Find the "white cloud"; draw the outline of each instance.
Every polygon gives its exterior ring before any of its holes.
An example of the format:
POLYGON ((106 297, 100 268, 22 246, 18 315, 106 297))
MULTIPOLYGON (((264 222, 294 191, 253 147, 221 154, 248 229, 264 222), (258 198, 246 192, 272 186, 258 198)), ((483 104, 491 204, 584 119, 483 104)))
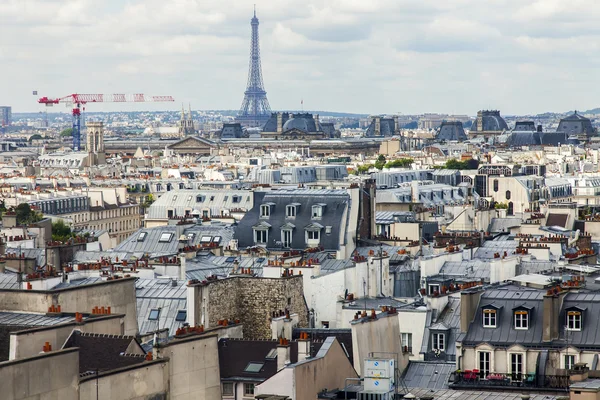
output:
MULTIPOLYGON (((591 88, 600 84, 600 76, 596 73, 600 43, 600 4, 595 0, 368 0, 257 0, 264 79, 271 106, 275 109, 296 109, 302 97, 307 108, 371 113, 443 111, 473 114, 480 108, 497 107, 509 114, 598 107, 591 88), (575 92, 579 104, 571 104, 575 92)), ((33 87, 45 95, 57 96, 72 92, 141 91, 157 94, 170 94, 196 108, 237 108, 241 102, 246 80, 253 1, 223 0, 6 0, 0 1, 0 73, 6 76, 0 96, 1 104, 12 104, 17 112, 38 109, 30 94, 33 87)))

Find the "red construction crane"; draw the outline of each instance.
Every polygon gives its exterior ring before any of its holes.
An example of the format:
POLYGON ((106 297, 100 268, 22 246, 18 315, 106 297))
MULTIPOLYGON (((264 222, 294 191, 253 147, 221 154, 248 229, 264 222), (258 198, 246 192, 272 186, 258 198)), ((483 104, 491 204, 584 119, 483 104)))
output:
POLYGON ((58 98, 41 97, 37 102, 49 106, 61 103, 69 103, 74 105, 72 110, 73 120, 73 148, 75 152, 80 150, 81 127, 80 124, 81 111, 85 109, 84 105, 88 103, 107 102, 172 102, 176 100, 171 96, 149 96, 142 94, 134 94, 130 95, 122 94, 73 94, 58 98))

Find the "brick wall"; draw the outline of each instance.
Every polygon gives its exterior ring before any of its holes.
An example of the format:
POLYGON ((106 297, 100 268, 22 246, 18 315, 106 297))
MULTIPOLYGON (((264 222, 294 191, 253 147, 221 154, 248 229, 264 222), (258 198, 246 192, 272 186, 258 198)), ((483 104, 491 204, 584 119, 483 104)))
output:
POLYGON ((297 313, 299 317, 299 327, 308 327, 308 312, 303 293, 303 276, 294 276, 286 278, 278 278, 236 277, 210 282, 209 287, 208 305, 209 311, 209 326, 217 326, 217 321, 221 319, 239 319, 243 325, 243 334, 245 339, 271 339, 270 319, 273 311, 288 309, 292 313, 297 313))

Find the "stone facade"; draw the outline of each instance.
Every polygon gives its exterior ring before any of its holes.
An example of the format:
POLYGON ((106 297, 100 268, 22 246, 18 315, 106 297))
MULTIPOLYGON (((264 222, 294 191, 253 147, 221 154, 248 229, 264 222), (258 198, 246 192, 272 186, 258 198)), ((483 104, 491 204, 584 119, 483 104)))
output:
POLYGON ((245 339, 271 339, 270 319, 273 312, 287 309, 292 313, 297 313, 299 318, 299 327, 308 327, 308 311, 303 294, 303 279, 301 275, 282 278, 235 277, 211 282, 208 286, 208 326, 212 327, 217 325, 218 320, 225 319, 239 319, 243 326, 243 334, 245 339))

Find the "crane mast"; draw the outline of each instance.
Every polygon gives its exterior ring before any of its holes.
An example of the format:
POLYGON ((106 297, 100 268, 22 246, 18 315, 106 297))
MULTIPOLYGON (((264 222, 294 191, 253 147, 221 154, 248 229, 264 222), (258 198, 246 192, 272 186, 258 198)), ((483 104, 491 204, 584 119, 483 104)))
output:
POLYGON ((71 94, 63 97, 55 98, 41 97, 37 102, 47 106, 51 106, 62 103, 72 104, 73 130, 72 134, 73 138, 73 151, 81 151, 81 115, 82 109, 85 110, 84 106, 88 103, 111 102, 174 102, 173 96, 149 96, 142 94, 134 94, 130 95, 126 94, 71 94))

